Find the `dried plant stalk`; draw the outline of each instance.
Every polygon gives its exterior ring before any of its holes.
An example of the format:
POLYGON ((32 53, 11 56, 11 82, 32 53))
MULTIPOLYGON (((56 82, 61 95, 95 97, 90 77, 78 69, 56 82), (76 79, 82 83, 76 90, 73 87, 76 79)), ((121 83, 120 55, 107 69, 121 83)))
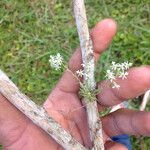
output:
POLYGON ((0 93, 4 95, 10 102, 24 114, 33 121, 36 125, 40 127, 58 142, 64 149, 69 150, 88 150, 78 142, 65 130, 51 117, 48 115, 44 108, 37 105, 31 100, 26 96, 19 91, 19 90, 12 81, 8 78, 6 74, 0 70, 0 93))
MULTIPOLYGON (((92 40, 91 40, 88 28, 86 13, 85 9, 84 0, 74 0, 74 4, 73 2, 74 8, 74 13, 76 21, 78 32, 79 37, 80 41, 80 45, 82 53, 82 58, 84 66, 84 84, 92 91, 94 91, 96 86, 96 84, 94 74, 95 66, 94 61, 94 57, 93 53, 94 53, 92 40)), ((94 147, 92 148, 95 150, 103 150, 104 148, 102 130, 102 125, 99 117, 97 105, 96 99, 92 101, 85 98, 84 97, 84 101, 86 105, 87 115, 89 128, 90 130, 90 137, 93 142, 94 147)))
POLYGON ((140 108, 141 111, 144 111, 148 102, 149 102, 150 98, 150 90, 148 90, 145 94, 142 101, 140 108))

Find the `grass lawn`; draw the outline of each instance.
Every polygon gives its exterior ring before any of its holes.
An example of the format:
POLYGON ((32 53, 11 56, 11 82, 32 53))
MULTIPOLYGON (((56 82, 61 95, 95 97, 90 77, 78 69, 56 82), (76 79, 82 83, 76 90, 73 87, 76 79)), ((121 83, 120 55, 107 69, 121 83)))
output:
MULTIPOLYGON (((49 93, 55 85, 62 74, 62 70, 58 71, 51 70, 48 60, 50 54, 56 54, 57 52, 61 53, 67 61, 73 52, 74 48, 78 46, 79 44, 76 28, 72 14, 72 5, 70 0, 1 0, 0 3, 0 68, 5 71, 17 86, 37 103, 42 104, 47 97, 49 93)), ((121 62, 126 60, 133 62, 134 66, 146 65, 150 65, 150 49, 149 51, 150 43, 150 30, 149 26, 150 14, 150 3, 146 0, 93 0, 86 0, 87 11, 89 20, 89 26, 91 27, 99 21, 107 17, 114 18, 118 24, 118 32, 113 42, 105 54, 103 54, 96 71, 97 80, 103 79, 103 74, 104 70, 111 61, 121 62)), ((143 150, 148 150, 150 146, 150 139, 141 137, 140 139, 132 138, 133 144, 133 149, 139 150, 143 147, 143 150)), ((135 99, 136 104, 140 104, 135 99)), ((150 106, 146 109, 149 110, 150 106)))

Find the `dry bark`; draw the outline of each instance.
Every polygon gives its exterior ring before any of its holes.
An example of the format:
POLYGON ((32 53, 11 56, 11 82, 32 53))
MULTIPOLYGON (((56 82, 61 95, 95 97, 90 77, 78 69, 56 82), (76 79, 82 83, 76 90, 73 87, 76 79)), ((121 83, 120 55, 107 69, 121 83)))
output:
MULTIPOLYGON (((93 45, 92 41, 90 37, 87 21, 86 13, 85 9, 84 0, 74 0, 73 7, 74 5, 74 13, 76 21, 77 28, 80 41, 80 45, 82 53, 82 58, 84 66, 84 84, 89 87, 91 91, 94 90, 95 90, 96 84, 94 75, 95 63, 94 65, 93 45)), ((92 101, 89 100, 84 98, 84 101, 86 105, 87 115, 88 123, 90 131, 90 135, 91 141, 92 141, 94 146, 93 149, 96 150, 104 150, 103 138, 102 131, 102 125, 100 120, 98 111, 97 104, 96 100, 92 101)))
POLYGON ((148 102, 149 102, 150 98, 150 90, 148 90, 144 95, 140 108, 141 111, 144 111, 148 102))

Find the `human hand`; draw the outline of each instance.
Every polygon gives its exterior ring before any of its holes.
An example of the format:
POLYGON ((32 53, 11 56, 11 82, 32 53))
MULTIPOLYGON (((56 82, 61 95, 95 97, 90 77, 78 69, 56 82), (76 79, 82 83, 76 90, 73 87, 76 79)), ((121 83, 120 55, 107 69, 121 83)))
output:
MULTIPOLYGON (((76 138, 79 142, 87 147, 91 147, 91 142, 89 138, 89 132, 87 124, 86 116, 86 112, 84 107, 81 102, 78 96, 79 84, 75 77, 70 72, 66 70, 57 85, 48 98, 44 104, 44 106, 48 113, 76 138)), ((41 129, 35 125, 24 115, 11 104, 0 93, 0 141, 3 145, 5 150, 35 150, 49 150, 49 149, 53 150, 62 149, 58 144, 41 129)), ((132 110, 125 109, 121 109, 102 118, 102 122, 104 131, 104 135, 105 149, 110 150, 122 150, 126 149, 123 145, 111 141, 109 137, 123 133, 137 135, 150 135, 150 129, 149 125, 150 121, 150 112, 140 112, 132 110)), ((97 96, 99 103, 99 110, 105 107, 112 106, 121 102, 128 99, 136 97, 141 94, 150 89, 150 67, 146 66, 142 66, 144 67, 133 68, 129 70, 129 74, 128 79, 124 80, 119 80, 115 81, 122 87, 119 90, 113 89, 108 85, 106 81, 98 83, 98 87, 102 89, 101 93, 97 96)), ((97 61, 100 55, 108 46, 116 32, 116 26, 115 22, 110 19, 105 19, 99 23, 92 29, 91 34, 94 45, 94 51, 95 61, 97 61)), ((82 61, 81 60, 81 53, 79 48, 72 57, 69 62, 69 69, 73 72, 80 69, 82 61)))

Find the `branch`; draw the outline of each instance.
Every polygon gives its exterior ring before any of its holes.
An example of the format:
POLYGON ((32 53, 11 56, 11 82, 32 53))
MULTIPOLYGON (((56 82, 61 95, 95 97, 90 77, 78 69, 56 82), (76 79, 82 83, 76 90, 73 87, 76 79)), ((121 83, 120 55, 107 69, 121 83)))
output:
POLYGON ((0 70, 0 93, 4 95, 10 102, 24 114, 33 121, 36 125, 40 127, 52 137, 56 140, 56 142, 60 144, 64 149, 69 150, 88 150, 84 147, 78 142, 65 130, 51 117, 49 116, 44 108, 37 105, 31 100, 19 91, 19 90, 15 85, 7 76, 7 75, 0 70))
POLYGON ((143 111, 144 111, 145 108, 147 104, 150 99, 150 90, 148 90, 145 94, 143 98, 142 103, 140 107, 140 110, 143 111))
MULTIPOLYGON (((94 91, 96 86, 95 77, 94 78, 95 63, 94 65, 93 45, 92 41, 90 37, 87 22, 86 12, 85 9, 84 0, 74 0, 74 13, 76 21, 79 37, 80 41, 80 45, 82 53, 82 58, 84 66, 84 84, 92 91, 94 91)), ((90 135, 91 141, 93 141, 94 146, 94 150, 104 150, 103 138, 102 131, 102 125, 100 120, 98 111, 97 104, 96 100, 92 101, 89 100, 84 98, 84 99, 86 106, 88 122, 89 127, 90 131, 90 135)))

